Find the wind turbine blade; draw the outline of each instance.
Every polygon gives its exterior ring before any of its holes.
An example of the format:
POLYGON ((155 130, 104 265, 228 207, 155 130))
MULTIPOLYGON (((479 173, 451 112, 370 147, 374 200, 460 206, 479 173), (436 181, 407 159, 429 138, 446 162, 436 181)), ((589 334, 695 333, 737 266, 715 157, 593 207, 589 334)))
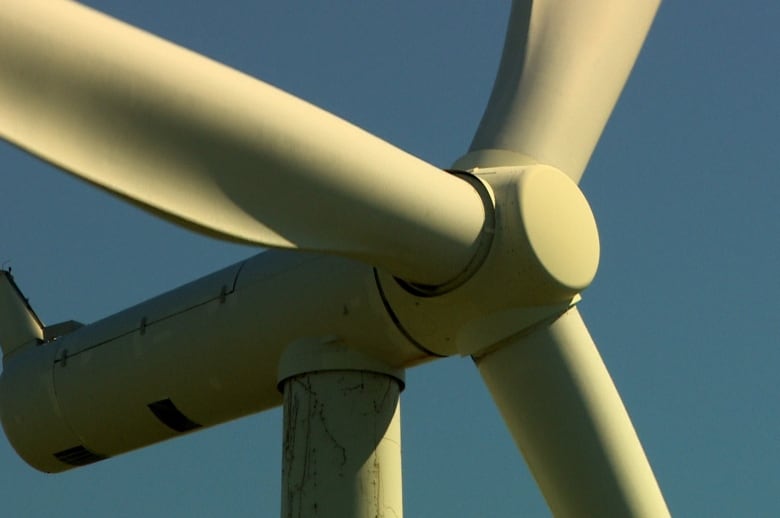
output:
POLYGON ((585 2, 565 0, 515 0, 512 7, 501 63, 490 99, 468 154, 456 163, 457 168, 492 167, 537 162, 554 166, 579 181, 632 68, 661 0, 594 0, 585 2))
POLYGON ((342 255, 379 266, 411 282, 434 285, 451 280, 469 264, 484 222, 484 205, 474 187, 406 153, 335 116, 257 80, 70 1, 5 0, 0 13, 0 136, 69 172, 175 222, 220 237, 274 247, 303 249, 342 255))
POLYGON ((571 309, 549 325, 542 324, 536 330, 489 354, 476 360, 479 370, 555 516, 668 516, 668 510, 644 452, 616 389, 576 308, 571 309))

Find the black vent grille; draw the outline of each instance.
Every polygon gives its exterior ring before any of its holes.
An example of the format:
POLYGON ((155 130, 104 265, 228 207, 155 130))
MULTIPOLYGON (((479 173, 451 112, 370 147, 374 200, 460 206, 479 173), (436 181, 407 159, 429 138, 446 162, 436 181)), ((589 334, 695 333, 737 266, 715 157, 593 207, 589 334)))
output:
POLYGON ((83 446, 79 445, 53 454, 57 459, 64 463, 74 466, 83 466, 103 460, 107 458, 106 456, 98 454, 89 450, 83 446))
POLYGON ((181 433, 190 431, 201 427, 201 425, 191 420, 187 417, 176 407, 170 398, 154 402, 147 405, 150 410, 159 420, 170 428, 181 433))

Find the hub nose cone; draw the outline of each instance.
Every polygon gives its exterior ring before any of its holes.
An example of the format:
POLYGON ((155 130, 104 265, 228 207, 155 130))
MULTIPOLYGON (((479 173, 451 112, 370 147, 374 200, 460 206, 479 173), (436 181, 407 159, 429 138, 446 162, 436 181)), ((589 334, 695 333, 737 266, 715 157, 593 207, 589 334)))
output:
POLYGON ((577 292, 587 287, 593 279, 597 270, 600 252, 598 233, 593 214, 585 197, 573 181, 566 175, 553 168, 537 166, 526 171, 517 179, 518 208, 525 236, 533 256, 541 269, 538 273, 549 277, 547 281, 561 289, 577 292))

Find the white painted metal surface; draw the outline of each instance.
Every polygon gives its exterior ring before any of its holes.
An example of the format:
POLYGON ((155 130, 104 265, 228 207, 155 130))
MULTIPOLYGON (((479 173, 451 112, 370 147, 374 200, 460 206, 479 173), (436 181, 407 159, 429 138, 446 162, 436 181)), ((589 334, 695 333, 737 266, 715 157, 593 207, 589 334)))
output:
POLYGON ((388 274, 379 272, 383 291, 402 328, 428 349, 440 355, 471 355, 503 340, 570 305, 573 298, 592 281, 598 266, 600 247, 596 225, 591 209, 576 184, 560 171, 548 166, 533 164, 515 167, 478 169, 473 172, 490 192, 496 207, 494 220, 490 221, 493 239, 489 253, 477 272, 463 285, 434 297, 419 297, 405 289, 388 274))
POLYGON ((291 356, 286 350, 280 386, 284 394, 284 431, 281 517, 366 518, 399 518, 403 515, 401 455, 400 396, 404 373, 338 342, 315 339, 295 342, 291 356))
POLYGON ((661 0, 514 1, 500 66, 491 97, 468 154, 455 164, 456 168, 512 166, 530 161, 550 165, 579 181, 637 57, 661 0))
POLYGON ((346 343, 363 345, 375 359, 392 366, 413 365, 430 358, 403 335, 387 312, 370 266, 334 257, 277 251, 267 252, 42 345, 26 349, 6 362, 0 380, 0 418, 11 444, 26 461, 39 470, 56 473, 79 465, 63 461, 58 453, 80 447, 95 455, 85 460, 99 460, 196 430, 184 421, 206 427, 280 405, 282 400, 277 387, 277 369, 285 346, 302 337, 336 335, 346 343), (154 403, 162 419, 152 410, 154 403))
POLYGON ((541 322, 531 330, 505 342, 483 356, 475 358, 479 370, 554 515, 559 516, 637 517, 658 518, 669 515, 665 502, 635 431, 608 372, 576 308, 551 321, 541 322))
POLYGON ((483 206, 471 186, 333 115, 262 82, 116 20, 70 1, 32 0, 4 0, 0 15, 0 136, 70 172, 186 226, 225 238, 276 247, 335 253, 382 267, 405 279, 424 284, 445 283, 460 274, 474 253, 483 222, 483 206))
MULTIPOLYGON (((339 119, 256 80, 70 2, 8 0, 0 14, 0 136, 65 169, 172 220, 226 238, 343 256, 269 252, 91 325, 10 355, 0 379, 0 418, 12 444, 30 464, 43 471, 61 471, 279 404, 277 368, 282 370, 289 440, 285 447, 285 513, 316 515, 314 505, 327 501, 330 516, 372 516, 400 509, 400 438, 396 435, 399 380, 391 372, 444 354, 472 355, 556 516, 665 516, 668 511, 623 405, 576 310, 572 308, 595 274, 599 255, 598 234, 589 206, 576 186, 650 26, 659 1, 515 1, 505 51, 493 94, 469 153, 455 164, 479 178, 471 182, 446 174, 339 119), (391 369, 312 362, 304 355, 283 356, 284 349, 303 338, 330 336, 391 369), (62 23, 71 31, 50 30, 62 23)), ((12 303, 8 314, 21 318, 19 337, 36 331, 12 303)))

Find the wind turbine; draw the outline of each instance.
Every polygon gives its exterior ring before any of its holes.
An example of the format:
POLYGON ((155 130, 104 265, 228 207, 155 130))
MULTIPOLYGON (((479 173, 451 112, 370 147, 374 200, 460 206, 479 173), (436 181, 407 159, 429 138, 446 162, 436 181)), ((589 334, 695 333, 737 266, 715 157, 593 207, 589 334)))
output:
MULTIPOLYGON (((42 326, 6 274, 3 291, 7 322, 18 323, 3 335, 2 419, 10 440, 26 460, 44 471, 58 471, 279 404, 278 381, 292 406, 294 380, 325 381, 311 405, 338 387, 321 372, 353 373, 397 392, 402 387, 402 369, 443 355, 472 355, 555 514, 658 514, 666 508, 623 407, 573 305, 596 272, 599 245, 592 215, 576 185, 649 28, 657 3, 600 2, 587 6, 554 2, 514 5, 505 50, 493 95, 469 153, 455 163, 453 174, 444 173, 334 117, 259 82, 70 3, 10 2, 1 15, 0 135, 72 173, 188 227, 223 237, 304 252, 269 252, 90 326, 42 326), (56 35, 46 28, 59 23, 74 29, 56 35)), ((306 488, 292 488, 300 505, 322 496, 306 488)), ((395 424, 397 397, 382 409, 395 424)), ((356 416, 332 416, 350 430, 356 416)), ((398 442, 371 436, 369 442, 398 442)), ((285 472, 297 470, 294 457, 285 472)))

